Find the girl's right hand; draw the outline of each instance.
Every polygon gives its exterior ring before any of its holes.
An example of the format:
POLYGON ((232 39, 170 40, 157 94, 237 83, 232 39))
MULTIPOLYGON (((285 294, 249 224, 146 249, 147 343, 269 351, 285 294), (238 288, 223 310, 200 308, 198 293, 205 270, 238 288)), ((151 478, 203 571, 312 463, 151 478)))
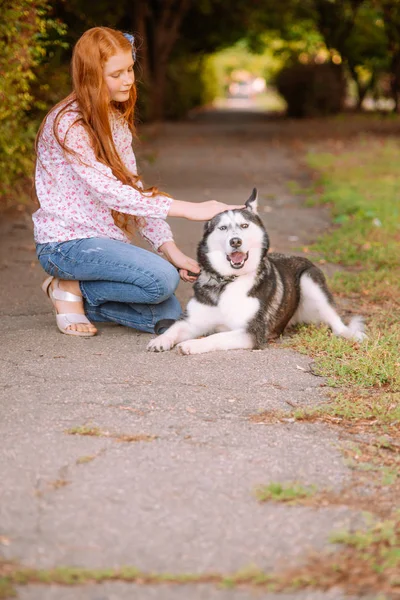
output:
POLYGON ((230 205, 213 200, 198 203, 173 200, 169 209, 168 216, 186 218, 195 221, 208 221, 218 214, 227 210, 244 209, 245 205, 230 205))

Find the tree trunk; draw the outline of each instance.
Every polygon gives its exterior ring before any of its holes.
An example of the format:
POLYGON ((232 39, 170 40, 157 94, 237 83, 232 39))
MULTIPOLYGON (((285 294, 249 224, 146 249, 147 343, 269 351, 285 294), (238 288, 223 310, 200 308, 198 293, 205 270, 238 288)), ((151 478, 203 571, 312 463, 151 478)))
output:
POLYGON ((363 84, 360 80, 360 78, 354 66, 349 64, 348 66, 351 75, 356 85, 357 91, 357 103, 356 107, 357 111, 362 111, 362 104, 368 92, 373 86, 375 81, 375 76, 373 72, 370 79, 367 84, 363 84))
POLYGON ((148 7, 147 3, 140 0, 133 3, 132 28, 135 33, 137 56, 137 60, 140 67, 140 70, 138 74, 138 79, 148 86, 149 82, 151 78, 148 57, 148 41, 146 31, 146 22, 148 15, 148 7))
POLYGON ((399 5, 393 2, 393 0, 384 0, 381 5, 383 18, 388 41, 388 50, 391 57, 390 82, 391 92, 395 105, 394 112, 399 113, 400 77, 400 14, 399 5))
POLYGON ((152 88, 150 98, 150 108, 149 117, 151 121, 159 121, 163 119, 165 107, 165 97, 167 78, 167 63, 160 60, 155 66, 152 76, 152 88))
POLYGON ((192 0, 164 0, 160 2, 156 0, 137 0, 133 5, 133 27, 140 39, 138 51, 138 58, 141 67, 142 81, 144 86, 148 104, 147 111, 147 118, 152 121, 163 119, 165 110, 165 97, 167 78, 167 64, 174 46, 178 38, 180 26, 192 0))
POLYGON ((391 91, 392 97, 394 101, 394 107, 393 112, 398 113, 400 106, 399 98, 400 90, 400 52, 393 56, 392 60, 391 69, 391 91))

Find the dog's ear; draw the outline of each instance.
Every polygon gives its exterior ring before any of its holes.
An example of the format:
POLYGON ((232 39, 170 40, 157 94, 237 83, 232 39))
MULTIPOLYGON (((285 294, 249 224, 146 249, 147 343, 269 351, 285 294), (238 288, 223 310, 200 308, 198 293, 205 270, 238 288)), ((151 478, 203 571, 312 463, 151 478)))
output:
POLYGON ((258 204, 258 196, 257 189, 253 187, 253 190, 250 196, 246 202, 245 203, 246 209, 254 213, 255 214, 257 214, 258 204))
POLYGON ((211 228, 211 221, 206 221, 204 225, 204 234, 206 234, 210 232, 211 228))

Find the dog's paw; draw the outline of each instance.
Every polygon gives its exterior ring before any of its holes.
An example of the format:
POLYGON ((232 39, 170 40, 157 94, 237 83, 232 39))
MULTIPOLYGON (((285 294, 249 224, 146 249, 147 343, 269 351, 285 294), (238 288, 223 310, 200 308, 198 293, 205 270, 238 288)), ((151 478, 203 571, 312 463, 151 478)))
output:
POLYGON ((170 337, 169 338, 166 334, 162 334, 149 342, 147 346, 147 351, 157 352, 161 352, 170 350, 174 345, 174 339, 170 337))
POLYGON ((191 346, 190 342, 182 342, 176 346, 176 348, 179 354, 183 355, 187 355, 195 353, 191 351, 191 346))
POLYGON ((176 347, 179 353, 183 355, 188 355, 199 354, 210 351, 204 347, 203 340, 190 340, 185 342, 179 343, 176 347))
POLYGON ((362 331, 358 331, 353 334, 352 339, 358 342, 361 342, 368 339, 368 335, 364 332, 362 331))

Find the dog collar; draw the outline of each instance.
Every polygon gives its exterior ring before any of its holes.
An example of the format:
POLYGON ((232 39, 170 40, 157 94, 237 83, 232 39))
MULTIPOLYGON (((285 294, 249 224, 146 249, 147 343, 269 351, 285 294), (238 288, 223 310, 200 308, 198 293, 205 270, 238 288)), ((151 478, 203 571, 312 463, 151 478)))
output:
POLYGON ((233 275, 224 277, 223 276, 215 275, 210 275, 210 279, 214 279, 215 280, 219 283, 227 283, 231 282, 239 276, 237 276, 233 275))

